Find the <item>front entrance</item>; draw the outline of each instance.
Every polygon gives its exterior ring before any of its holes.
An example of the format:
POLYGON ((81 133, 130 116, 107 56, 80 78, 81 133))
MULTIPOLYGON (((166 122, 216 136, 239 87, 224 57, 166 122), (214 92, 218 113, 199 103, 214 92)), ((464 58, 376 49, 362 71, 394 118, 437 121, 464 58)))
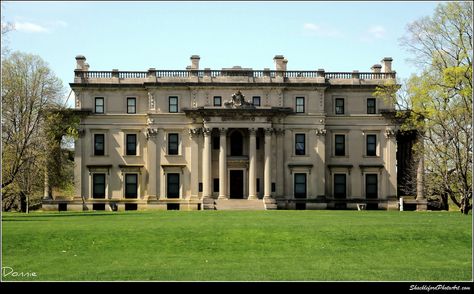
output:
POLYGON ((229 184, 230 192, 230 198, 233 199, 243 199, 244 193, 244 183, 243 170, 230 170, 229 178, 230 186, 229 184))

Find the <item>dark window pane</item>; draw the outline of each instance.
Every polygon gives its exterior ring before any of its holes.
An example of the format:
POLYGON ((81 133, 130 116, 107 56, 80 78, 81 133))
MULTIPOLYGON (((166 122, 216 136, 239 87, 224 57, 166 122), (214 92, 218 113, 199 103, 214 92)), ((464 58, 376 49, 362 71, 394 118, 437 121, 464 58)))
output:
POLYGON ((367 135, 367 156, 376 156, 376 135, 367 135))
POLYGON ((221 106, 222 104, 222 100, 221 96, 214 96, 214 106, 221 106))
POLYGON ((346 175, 344 174, 335 174, 334 177, 334 197, 339 199, 344 198, 346 198, 346 175))
POLYGON ((257 150, 260 149, 260 137, 257 136, 256 139, 256 148, 257 150))
POLYGON ((260 96, 253 96, 252 101, 255 107, 256 106, 260 106, 261 104, 261 100, 260 96))
POLYGON ((170 96, 169 99, 169 112, 172 113, 177 113, 178 111, 178 97, 174 96, 170 96))
POLYGON ((376 112, 375 102, 375 98, 368 98, 367 101, 367 114, 375 114, 376 112))
POLYGON ((299 113, 304 113, 305 110, 304 97, 296 97, 296 112, 299 113))
POLYGON ((302 173, 296 173, 294 177, 294 192, 295 198, 306 198, 306 174, 302 173))
POLYGON ((127 113, 136 113, 136 98, 127 98, 127 113))
POLYGON ((138 176, 137 174, 126 174, 125 177, 125 198, 137 198, 138 176))
POLYGON ((213 192, 219 192, 219 178, 215 178, 214 180, 213 178, 213 192))
POLYGON ((377 174, 366 174, 366 198, 371 199, 376 199, 378 196, 377 178, 377 174))
POLYGON ((213 149, 215 150, 219 150, 220 148, 220 137, 214 136, 212 137, 212 141, 213 149))
POLYGON ((336 114, 344 114, 344 99, 340 98, 336 98, 335 104, 336 108, 336 114))
POLYGON ((94 155, 104 155, 105 145, 105 138, 104 134, 94 134, 94 155))
POLYGON ((345 135, 335 135, 335 155, 338 156, 344 156, 345 154, 345 135))
POLYGON ((127 134, 126 137, 126 155, 136 155, 136 143, 137 139, 136 134, 127 134))
POLYGON ((105 174, 99 174, 95 173, 97 174, 93 174, 93 198, 105 198, 105 174))
POLYGON ((298 155, 305 155, 305 134, 296 134, 295 137, 295 154, 298 155))
POLYGON ((173 133, 168 135, 168 154, 171 155, 178 155, 178 134, 173 133))
POLYGON ((256 181, 256 192, 259 193, 260 191, 260 178, 257 178, 256 181))
POLYGON ((179 198, 179 174, 175 173, 168 173, 167 176, 167 198, 179 198))
POLYGON ((104 98, 102 97, 96 97, 95 100, 95 113, 104 113, 104 98))

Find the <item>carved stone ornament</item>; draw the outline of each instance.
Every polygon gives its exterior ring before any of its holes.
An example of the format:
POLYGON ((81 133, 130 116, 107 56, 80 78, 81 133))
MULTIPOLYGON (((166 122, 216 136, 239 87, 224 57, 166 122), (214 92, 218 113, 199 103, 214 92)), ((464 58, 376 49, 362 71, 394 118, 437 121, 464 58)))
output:
POLYGON ((189 129, 189 133, 191 137, 196 137, 202 133, 202 128, 191 128, 193 129, 189 129))
POLYGON ((385 132, 386 137, 389 138, 395 138, 396 136, 396 131, 392 129, 387 129, 385 132))
POLYGON ((316 129, 316 135, 321 136, 322 136, 326 135, 326 131, 327 133, 326 129, 316 129))
POLYGON ((232 100, 229 101, 224 103, 225 107, 228 108, 237 108, 252 109, 256 107, 252 103, 245 101, 245 97, 241 92, 240 90, 238 91, 232 95, 232 100))
POLYGON ((158 135, 159 130, 156 128, 148 128, 146 132, 146 135, 147 139, 148 139, 152 137, 156 137, 157 133, 158 135))

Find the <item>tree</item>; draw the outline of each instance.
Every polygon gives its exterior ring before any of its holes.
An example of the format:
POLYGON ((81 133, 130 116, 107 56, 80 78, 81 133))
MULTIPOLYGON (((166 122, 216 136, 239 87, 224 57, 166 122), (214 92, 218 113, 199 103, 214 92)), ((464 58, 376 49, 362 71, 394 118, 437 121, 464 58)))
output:
POLYGON ((34 193, 36 195, 42 195, 45 169, 47 160, 45 153, 47 149, 44 128, 46 109, 59 104, 64 95, 62 83, 49 68, 47 64, 38 56, 19 52, 14 52, 2 61, 2 139, 3 143, 2 154, 2 190, 3 208, 7 210, 13 207, 19 201, 23 211, 28 206, 26 202, 27 198, 34 193))
MULTIPOLYGON (((438 5, 432 17, 423 18, 408 25, 406 35, 402 39, 402 45, 412 52, 414 57, 412 61, 420 68, 420 73, 410 77, 406 83, 406 95, 398 96, 397 107, 409 114, 402 128, 411 129, 417 129, 422 139, 417 147, 419 152, 425 159, 425 193, 429 195, 436 195, 440 197, 443 203, 447 204, 448 198, 459 207, 462 213, 467 214, 472 207, 471 201, 472 197, 472 79, 472 4, 468 2, 451 2, 438 5)), ((396 90, 394 85, 388 85, 378 92, 394 100, 396 90)))

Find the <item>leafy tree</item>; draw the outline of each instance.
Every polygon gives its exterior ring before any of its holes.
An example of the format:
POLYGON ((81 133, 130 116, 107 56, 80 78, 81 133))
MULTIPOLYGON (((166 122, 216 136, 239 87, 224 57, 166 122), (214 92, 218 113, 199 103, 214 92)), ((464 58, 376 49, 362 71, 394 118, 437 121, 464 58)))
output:
POLYGON ((472 103, 472 4, 468 2, 451 2, 438 5, 432 17, 425 17, 408 25, 406 34, 402 39, 402 45, 413 53, 413 63, 419 67, 419 74, 412 75, 403 85, 406 90, 399 95, 395 95, 398 89, 394 83, 378 89, 377 94, 392 99, 396 99, 399 111, 408 114, 401 129, 418 129, 422 139, 416 149, 425 158, 425 194, 439 196, 444 204, 448 204, 448 198, 459 207, 462 213, 467 214, 472 207, 472 103))

